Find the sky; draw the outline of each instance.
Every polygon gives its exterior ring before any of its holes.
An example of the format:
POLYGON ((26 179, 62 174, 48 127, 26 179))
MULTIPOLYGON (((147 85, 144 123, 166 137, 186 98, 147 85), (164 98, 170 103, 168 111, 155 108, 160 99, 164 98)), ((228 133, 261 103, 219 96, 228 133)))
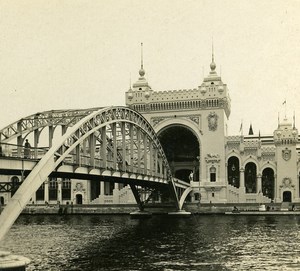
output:
POLYGON ((153 90, 157 91, 196 88, 202 83, 204 77, 209 74, 213 41, 217 74, 221 74, 223 83, 227 84, 231 99, 231 114, 229 120, 229 135, 238 135, 243 122, 243 133, 247 134, 251 122, 255 134, 270 135, 278 125, 278 114, 281 121, 285 115, 292 122, 295 111, 296 127, 300 129, 300 1, 296 0, 218 0, 151 0, 147 1, 131 0, 82 0, 25 0, 0 0, 0 107, 0 128, 29 115, 48 110, 86 108, 116 105, 125 105, 125 92, 129 89, 130 79, 133 83, 137 80, 140 66, 140 45, 143 41, 144 67, 147 79, 153 90))

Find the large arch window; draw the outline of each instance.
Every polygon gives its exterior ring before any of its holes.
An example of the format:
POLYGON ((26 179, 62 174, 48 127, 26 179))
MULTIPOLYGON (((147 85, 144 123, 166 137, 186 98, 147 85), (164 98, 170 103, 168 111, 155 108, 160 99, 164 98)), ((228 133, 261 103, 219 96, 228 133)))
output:
POLYGON ((182 125, 175 124, 166 127, 160 131, 159 130, 158 137, 160 142, 166 155, 166 157, 171 167, 172 174, 176 177, 182 180, 189 182, 189 176, 191 171, 194 171, 194 181, 199 181, 199 174, 195 172, 199 172, 199 158, 200 154, 199 147, 199 143, 198 139, 195 134, 191 129, 187 127, 182 125))
POLYGON ((256 165, 252 162, 250 162, 246 164, 245 169, 245 181, 246 193, 256 193, 256 178, 257 172, 256 165))
POLYGON ((240 175, 239 170, 240 166, 239 164, 239 160, 237 157, 233 156, 228 159, 227 173, 228 179, 228 184, 229 184, 237 188, 239 188, 240 184, 240 175))
POLYGON ((265 168, 262 173, 262 191, 263 195, 264 195, 270 198, 270 199, 274 199, 274 186, 275 188, 274 179, 274 173, 273 169, 269 168, 265 168))

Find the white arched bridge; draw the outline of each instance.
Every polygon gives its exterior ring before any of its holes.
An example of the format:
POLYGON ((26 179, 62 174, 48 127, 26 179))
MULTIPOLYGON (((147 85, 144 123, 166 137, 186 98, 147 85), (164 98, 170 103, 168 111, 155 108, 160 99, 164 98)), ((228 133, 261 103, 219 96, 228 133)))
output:
MULTIPOLYGON (((0 175, 20 175, 24 177, 20 186, 4 208, 0 216, 0 239, 5 235, 29 201, 32 196, 49 176, 91 180, 98 180, 105 178, 112 182, 129 184, 141 211, 146 203, 141 200, 138 187, 143 187, 162 191, 172 198, 177 210, 181 210, 185 198, 192 190, 189 184, 172 177, 169 165, 161 145, 154 130, 144 117, 132 109, 125 107, 108 107, 106 108, 95 108, 83 110, 56 110, 39 113, 29 116, 7 126, 0 131, 0 142, 1 146, 0 161, 0 175), (24 143, 28 138, 34 144, 28 149, 24 148, 24 143)), ((1 184, 0 189, 9 189, 8 184, 1 184)))

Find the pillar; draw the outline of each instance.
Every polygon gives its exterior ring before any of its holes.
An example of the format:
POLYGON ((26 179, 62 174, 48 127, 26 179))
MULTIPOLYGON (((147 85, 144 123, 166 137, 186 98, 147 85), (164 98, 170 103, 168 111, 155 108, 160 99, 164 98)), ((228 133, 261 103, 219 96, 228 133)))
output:
POLYGON ((44 200, 45 202, 49 202, 49 180, 47 179, 44 183, 44 200))
POLYGON ((263 175, 259 174, 257 176, 257 191, 255 192, 259 193, 262 193, 262 176, 263 175))
POLYGON ((62 201, 62 179, 60 178, 58 178, 57 181, 58 186, 57 191, 57 200, 61 205, 62 201))
POLYGON ((113 202, 114 204, 118 204, 120 203, 119 196, 119 183, 114 183, 113 198, 113 202))
POLYGON ((274 189, 274 202, 279 202, 282 200, 280 199, 281 197, 278 185, 277 174, 274 174, 274 184, 275 182, 274 189))
POLYGON ((244 169, 242 168, 240 168, 240 187, 244 192, 245 194, 245 180, 244 169))
POLYGON ((104 188, 105 190, 105 182, 104 181, 100 181, 100 195, 103 196, 104 196, 105 192, 104 194, 105 191, 104 188))
POLYGON ((245 202, 245 179, 244 168, 240 168, 240 179, 239 194, 239 202, 245 202))

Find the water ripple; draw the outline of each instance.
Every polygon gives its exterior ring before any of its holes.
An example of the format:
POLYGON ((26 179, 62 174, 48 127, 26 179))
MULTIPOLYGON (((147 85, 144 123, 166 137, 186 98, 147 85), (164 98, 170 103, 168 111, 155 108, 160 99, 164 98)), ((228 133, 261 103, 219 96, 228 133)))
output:
POLYGON ((120 270, 124 271, 145 270, 150 271, 205 270, 224 271, 231 270, 235 271, 242 270, 300 270, 300 231, 300 217, 263 217, 203 216, 193 217, 189 219, 178 219, 161 216, 155 216, 148 220, 132 220, 127 216, 85 216, 65 217, 55 216, 21 216, 17 221, 5 239, 0 245, 0 249, 8 250, 15 254, 23 255, 32 259, 27 270, 75 271, 120 270))

